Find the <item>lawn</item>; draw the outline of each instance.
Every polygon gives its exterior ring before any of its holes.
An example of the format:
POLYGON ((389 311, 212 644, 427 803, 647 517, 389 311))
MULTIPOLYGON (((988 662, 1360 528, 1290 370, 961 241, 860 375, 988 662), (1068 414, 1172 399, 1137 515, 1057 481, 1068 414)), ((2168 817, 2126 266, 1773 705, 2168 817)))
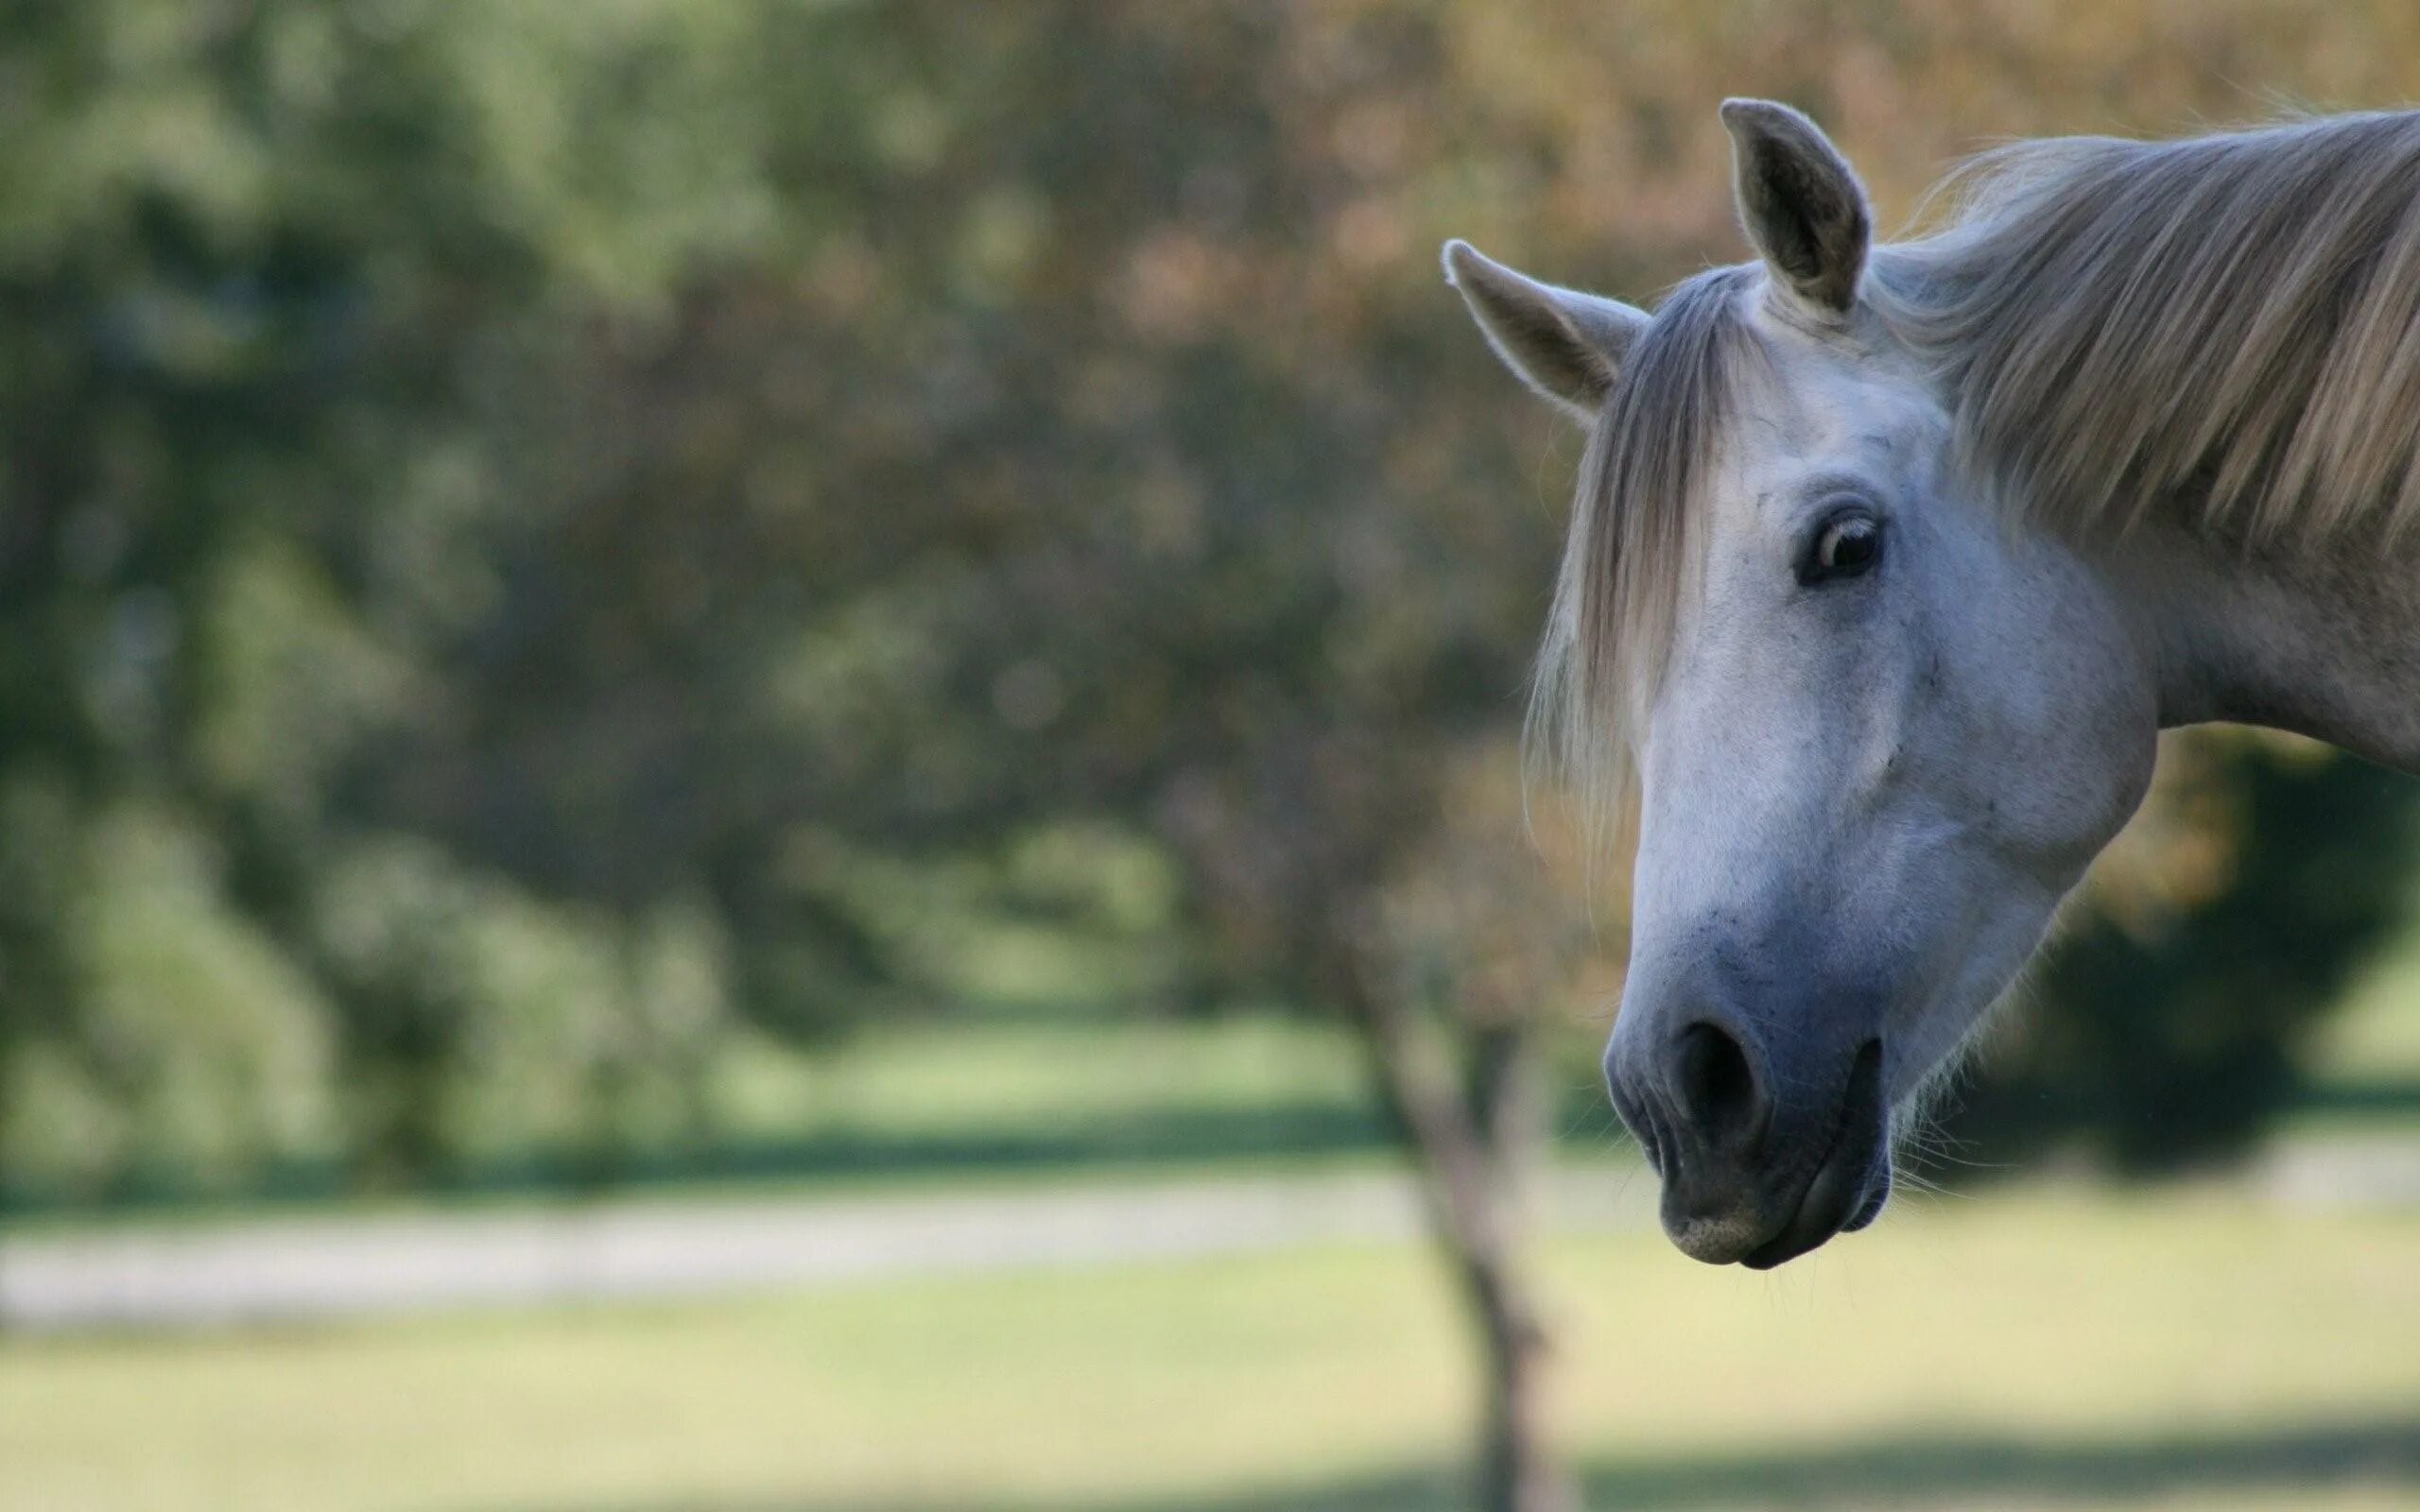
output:
POLYGON ((2420 928, 2414 928, 2355 982, 2342 1005, 2327 1020, 2312 1058, 2321 1078, 2392 1079, 2420 1086, 2420 928))
MULTIPOLYGON (((1197 1512, 1444 1512, 1471 1412, 1464 1344, 1441 1278, 1419 1248, 1366 1248, 842 1288, 769 1299, 195 1338, 0 1343, 0 1506, 70 1512, 182 1508, 767 1512, 1186 1507, 1197 1512)), ((2212 1193, 2132 1199, 2038 1188, 1907 1204, 1879 1228, 1769 1278, 1689 1265, 1651 1234, 1561 1239, 1547 1257, 1561 1327, 1563 1425, 1600 1507, 2420 1508, 2420 1214, 2288 1214, 2212 1193)))

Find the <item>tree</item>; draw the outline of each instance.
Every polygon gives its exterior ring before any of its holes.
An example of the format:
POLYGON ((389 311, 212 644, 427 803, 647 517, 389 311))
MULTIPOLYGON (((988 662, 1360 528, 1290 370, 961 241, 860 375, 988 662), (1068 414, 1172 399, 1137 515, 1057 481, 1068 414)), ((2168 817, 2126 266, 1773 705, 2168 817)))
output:
MULTIPOLYGON (((660 294, 668 269, 741 240, 753 218, 717 139, 720 96, 703 82, 728 33, 677 5, 617 7, 611 17, 534 6, 459 15, 434 7, 184 6, 173 0, 101 0, 0 21, 0 54, 22 87, 0 247, 0 863, 15 880, 0 934, 0 1159, 99 1187, 184 1166, 198 1148, 244 1152, 220 1169, 342 1148, 354 1139, 319 1114, 257 1122, 259 1107, 327 1108, 331 1070, 413 1057, 432 1068, 473 1061, 460 1015, 354 989, 323 955, 322 883, 395 844, 412 817, 383 761, 408 733, 445 724, 458 706, 443 660, 493 602, 488 559, 516 504, 480 387, 544 348, 546 334, 660 294), (247 1068, 212 1081, 193 1072, 213 1062, 247 1068)), ((427 1108, 353 1132, 425 1173, 427 1108)), ((494 871, 447 882, 548 910, 494 871)), ((439 855, 424 874, 466 869, 439 855)))

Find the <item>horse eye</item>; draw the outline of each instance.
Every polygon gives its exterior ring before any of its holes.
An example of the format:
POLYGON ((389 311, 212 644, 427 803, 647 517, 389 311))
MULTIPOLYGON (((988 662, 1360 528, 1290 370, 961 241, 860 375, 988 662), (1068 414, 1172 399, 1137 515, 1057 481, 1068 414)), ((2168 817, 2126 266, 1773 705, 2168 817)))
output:
POLYGON ((1800 567, 1799 577, 1804 584, 1858 576, 1872 567, 1881 555, 1881 527, 1879 520, 1862 510, 1849 510, 1830 517, 1817 529, 1800 567))

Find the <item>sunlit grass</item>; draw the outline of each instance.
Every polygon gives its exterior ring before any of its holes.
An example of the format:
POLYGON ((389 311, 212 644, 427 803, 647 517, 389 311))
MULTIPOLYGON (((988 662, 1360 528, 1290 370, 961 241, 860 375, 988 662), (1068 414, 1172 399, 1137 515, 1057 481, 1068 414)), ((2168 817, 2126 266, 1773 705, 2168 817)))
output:
POLYGON ((2344 1004, 2322 1032, 2313 1062, 2322 1075, 2420 1082, 2420 931, 2416 931, 2355 984, 2344 1004))
MULTIPOLYGON (((1204 1505, 1276 1509, 1446 1507, 1472 1415, 1467 1352, 1446 1285, 1425 1251, 1407 1246, 862 1286, 767 1300, 225 1336, 0 1345, 0 1506, 86 1512, 159 1508, 930 1508, 1204 1505)), ((2068 1194, 2006 1192, 1908 1206, 1878 1229, 1769 1278, 1690 1265, 1651 1234, 1563 1240, 1550 1250, 1564 1435, 1611 1492, 1634 1505, 2420 1507, 2420 1215, 2292 1216, 2208 1194, 2130 1201, 2068 1194)))
POLYGON ((1367 1097, 1362 1072, 1350 1038, 1331 1022, 1272 1014, 1247 1014, 1198 1020, 1108 1018, 1033 1022, 970 1019, 895 1028, 819 1053, 783 1052, 768 1047, 731 1062, 720 1090, 739 1131, 783 1136, 839 1131, 906 1135, 977 1131, 994 1134, 1096 1119, 1301 1106, 1358 1107, 1367 1097))

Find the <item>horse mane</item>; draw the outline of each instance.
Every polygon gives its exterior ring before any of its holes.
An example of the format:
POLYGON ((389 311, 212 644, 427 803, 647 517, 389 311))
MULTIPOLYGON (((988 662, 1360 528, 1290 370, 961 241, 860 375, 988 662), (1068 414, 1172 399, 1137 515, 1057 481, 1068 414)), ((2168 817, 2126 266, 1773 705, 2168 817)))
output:
MULTIPOLYGON (((2420 517, 2420 112, 2313 118, 2163 143, 2091 137, 2021 141, 1972 158, 1927 198, 1945 212, 1926 235, 1873 249, 1860 296, 1885 331, 1930 371, 1951 414, 1960 462, 2013 512, 2071 537, 2119 531, 2153 517, 2245 546, 2293 546, 2363 528, 2394 536, 2420 517)), ((1627 782, 1627 735, 1657 684, 1694 552, 1693 502, 1730 416, 1740 412, 1763 349, 1740 301, 1754 265, 1713 270, 1677 287, 1632 352, 1620 383, 1590 437, 1531 707, 1532 740, 1584 779, 1602 814, 1627 782)))
POLYGON ((1939 376, 1967 461, 2044 523, 2082 532, 2132 525, 2155 513, 2253 543, 2306 540, 2356 524, 2406 525, 2420 510, 2420 475, 2411 466, 2420 405, 2420 112, 2336 116, 2158 144, 2089 137, 2020 143, 1975 159, 1949 180, 1954 217, 1932 236, 1876 250, 1866 300, 1939 376))

